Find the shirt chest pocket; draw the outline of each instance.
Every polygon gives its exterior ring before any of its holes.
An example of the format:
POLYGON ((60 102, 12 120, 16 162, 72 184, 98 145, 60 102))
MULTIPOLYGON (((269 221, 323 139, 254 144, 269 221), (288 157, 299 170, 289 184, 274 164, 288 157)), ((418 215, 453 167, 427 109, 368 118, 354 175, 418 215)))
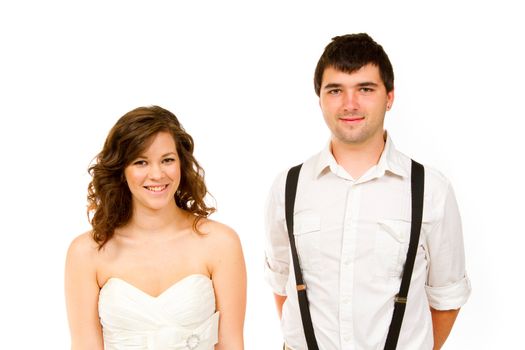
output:
POLYGON ((321 255, 320 244, 321 226, 320 217, 312 215, 305 216, 303 215, 294 217, 294 236, 300 264, 302 270, 307 270, 312 271, 321 269, 321 255))
POLYGON ((401 277, 406 259, 410 237, 411 222, 400 220, 383 220, 378 223, 376 232, 374 253, 375 275, 382 277, 401 277))

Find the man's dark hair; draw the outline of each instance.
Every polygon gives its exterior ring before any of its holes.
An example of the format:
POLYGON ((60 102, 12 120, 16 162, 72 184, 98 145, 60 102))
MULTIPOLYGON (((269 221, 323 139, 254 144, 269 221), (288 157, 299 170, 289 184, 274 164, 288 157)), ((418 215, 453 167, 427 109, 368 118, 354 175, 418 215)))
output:
POLYGON ((349 74, 358 70, 364 66, 370 64, 377 66, 379 68, 380 76, 388 93, 394 89, 394 75, 392 66, 390 61, 382 46, 377 43, 366 33, 360 33, 358 34, 349 34, 332 38, 332 41, 328 44, 319 60, 315 71, 314 80, 314 90, 319 97, 323 75, 326 68, 331 67, 335 69, 349 74))

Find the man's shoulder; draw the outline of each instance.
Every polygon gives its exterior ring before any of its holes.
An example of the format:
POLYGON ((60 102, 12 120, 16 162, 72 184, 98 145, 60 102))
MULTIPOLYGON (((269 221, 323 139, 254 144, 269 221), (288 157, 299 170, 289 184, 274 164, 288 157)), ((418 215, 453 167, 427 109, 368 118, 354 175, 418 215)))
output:
POLYGON ((296 161, 295 163, 291 162, 289 166, 279 172, 276 177, 276 180, 279 180, 281 182, 285 181, 287 175, 290 169, 296 166, 301 165, 301 173, 315 171, 315 169, 318 165, 319 163, 319 159, 321 152, 318 153, 311 156, 301 163, 296 161))
POLYGON ((439 186, 440 187, 447 187, 451 184, 450 183, 449 179, 439 170, 429 165, 425 165, 425 170, 426 176, 430 182, 431 181, 434 184, 439 186))
POLYGON ((284 173, 285 174, 293 167, 297 166, 298 165, 302 165, 301 171, 302 170, 308 168, 312 168, 316 166, 318 163, 323 152, 322 151, 315 154, 314 154, 307 158, 302 162, 301 163, 296 161, 295 164, 291 163, 287 168, 280 173, 280 174, 284 173))
POLYGON ((425 182, 428 187, 439 190, 448 188, 450 185, 450 181, 441 171, 434 167, 416 158, 412 158, 401 152, 396 150, 396 162, 401 166, 410 174, 411 164, 412 160, 413 160, 423 165, 425 170, 425 182))
POLYGON ((321 152, 318 153, 311 156, 301 163, 295 162, 295 165, 292 161, 289 166, 282 170, 276 175, 272 184, 271 191, 275 193, 284 193, 286 181, 287 176, 290 169, 298 165, 301 165, 301 174, 308 173, 315 171, 318 163, 319 157, 321 152))
MULTIPOLYGON (((451 184, 448 178, 439 170, 433 166, 420 161, 416 159, 413 159, 417 162, 423 165, 425 170, 425 194, 433 197, 436 196, 440 197, 446 195, 447 192, 451 190, 451 184)), ((408 158, 409 165, 412 159, 408 158)))

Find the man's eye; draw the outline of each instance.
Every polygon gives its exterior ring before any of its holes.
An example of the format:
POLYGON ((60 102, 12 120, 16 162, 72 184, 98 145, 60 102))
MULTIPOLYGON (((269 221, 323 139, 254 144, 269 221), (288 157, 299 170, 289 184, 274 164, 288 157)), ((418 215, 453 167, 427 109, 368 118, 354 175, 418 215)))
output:
POLYGON ((367 93, 370 92, 374 91, 372 88, 364 87, 359 89, 361 90, 359 91, 367 93))
POLYGON ((332 95, 336 95, 340 93, 342 91, 339 89, 331 89, 333 90, 329 90, 328 93, 332 95))

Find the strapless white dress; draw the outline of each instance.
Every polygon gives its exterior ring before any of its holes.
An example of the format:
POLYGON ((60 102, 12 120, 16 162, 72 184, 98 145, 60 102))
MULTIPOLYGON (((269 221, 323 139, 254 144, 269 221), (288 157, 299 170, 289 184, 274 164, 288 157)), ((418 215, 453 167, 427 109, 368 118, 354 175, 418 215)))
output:
POLYGON ((215 296, 212 282, 207 276, 200 274, 194 274, 186 277, 170 287, 157 297, 153 297, 123 280, 118 278, 110 278, 100 290, 98 308, 105 346, 105 350, 213 350, 215 345, 218 341, 218 327, 219 313, 215 311, 215 296))

